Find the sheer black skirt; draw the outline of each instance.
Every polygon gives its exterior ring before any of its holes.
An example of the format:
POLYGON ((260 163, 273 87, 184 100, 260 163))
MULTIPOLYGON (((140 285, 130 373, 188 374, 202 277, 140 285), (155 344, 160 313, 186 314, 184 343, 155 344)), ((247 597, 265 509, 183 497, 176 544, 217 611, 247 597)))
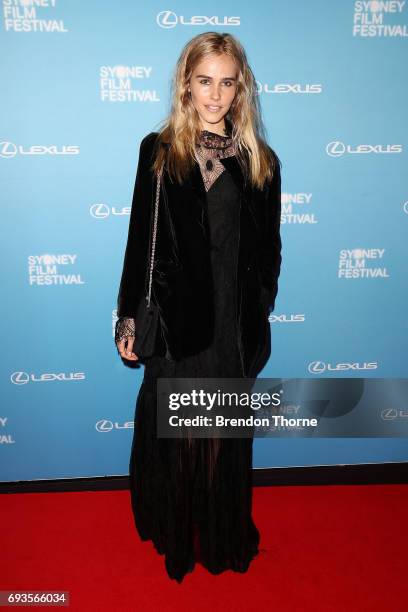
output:
POLYGON ((213 575, 228 569, 244 573, 258 550, 260 535, 251 517, 252 499, 252 438, 183 438, 173 439, 157 437, 156 386, 158 377, 242 377, 242 369, 238 346, 238 335, 236 319, 236 264, 239 216, 239 193, 226 169, 217 179, 207 194, 207 209, 210 232, 214 285, 215 331, 212 345, 198 354, 179 361, 170 361, 161 356, 154 356, 146 361, 143 381, 136 401, 135 426, 129 466, 132 508, 137 530, 142 540, 151 540, 159 553, 165 555, 165 564, 169 576, 181 582, 185 574, 192 569, 198 559, 213 575))

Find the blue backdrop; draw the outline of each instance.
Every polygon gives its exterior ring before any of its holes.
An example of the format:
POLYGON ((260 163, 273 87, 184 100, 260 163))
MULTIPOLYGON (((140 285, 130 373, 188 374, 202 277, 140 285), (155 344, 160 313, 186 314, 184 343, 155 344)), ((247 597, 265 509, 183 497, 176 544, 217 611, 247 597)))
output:
MULTIPOLYGON (((202 31, 232 32, 243 43, 257 81, 269 143, 282 159, 282 268, 275 312, 271 315, 272 353, 262 377, 369 376, 387 378, 408 377, 407 353, 406 278, 408 212, 406 123, 408 7, 405 1, 368 2, 313 0, 238 2, 136 2, 3 0, 1 31, 1 123, 0 165, 2 176, 2 360, 0 426, 1 481, 127 474, 135 403, 144 370, 126 367, 116 352, 113 339, 116 297, 123 259, 140 140, 168 114, 172 70, 185 42, 202 31)), ((344 464, 408 460, 407 439, 255 439, 254 467, 344 464)))

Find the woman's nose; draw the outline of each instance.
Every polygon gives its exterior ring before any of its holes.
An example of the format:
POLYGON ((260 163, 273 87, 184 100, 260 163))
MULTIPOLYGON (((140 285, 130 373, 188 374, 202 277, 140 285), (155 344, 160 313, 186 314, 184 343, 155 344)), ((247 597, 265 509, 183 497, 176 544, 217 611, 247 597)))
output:
POLYGON ((213 85, 210 93, 210 97, 215 100, 219 100, 220 99, 220 95, 219 86, 215 85, 213 85))

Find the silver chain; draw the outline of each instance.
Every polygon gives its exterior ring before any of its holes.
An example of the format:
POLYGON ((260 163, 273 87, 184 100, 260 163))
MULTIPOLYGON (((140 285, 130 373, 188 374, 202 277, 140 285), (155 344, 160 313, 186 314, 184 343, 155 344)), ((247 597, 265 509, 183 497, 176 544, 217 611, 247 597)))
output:
POLYGON ((149 280, 148 294, 146 298, 148 307, 150 306, 151 294, 152 278, 152 274, 154 263, 154 258, 156 242, 157 226, 158 214, 158 210, 160 191, 160 185, 162 172, 162 168, 158 171, 157 175, 156 194, 154 216, 154 222, 152 240, 152 248, 150 261, 149 280))

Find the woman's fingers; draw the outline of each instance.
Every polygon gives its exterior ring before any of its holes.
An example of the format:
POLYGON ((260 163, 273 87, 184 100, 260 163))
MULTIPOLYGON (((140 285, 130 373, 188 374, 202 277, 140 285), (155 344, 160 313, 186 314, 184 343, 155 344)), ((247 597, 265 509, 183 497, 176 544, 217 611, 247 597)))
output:
POLYGON ((133 352, 133 346, 135 338, 134 336, 130 336, 129 338, 128 336, 127 346, 126 357, 127 359, 136 360, 138 359, 137 355, 133 352))
POLYGON ((130 336, 117 343, 117 347, 120 354, 123 359, 132 360, 138 360, 137 354, 133 353, 134 336, 130 336), (127 347, 125 346, 127 342, 127 347))

